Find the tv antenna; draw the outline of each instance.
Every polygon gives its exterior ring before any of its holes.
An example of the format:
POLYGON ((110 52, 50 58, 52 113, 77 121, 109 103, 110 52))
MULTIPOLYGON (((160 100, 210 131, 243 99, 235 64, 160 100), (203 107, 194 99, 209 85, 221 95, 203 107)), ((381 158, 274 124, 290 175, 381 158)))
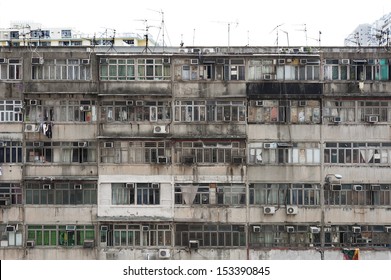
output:
POLYGON ((269 34, 275 31, 276 29, 276 41, 275 41, 277 48, 279 45, 279 27, 280 27, 285 24, 283 23, 278 25, 272 30, 271 30, 269 34))
MULTIPOLYGON (((112 29, 110 28, 102 27, 105 28, 105 32, 103 33, 102 34, 101 38, 102 38, 104 34, 104 44, 102 42, 102 45, 105 45, 105 44, 110 45, 109 50, 108 48, 107 52, 111 50, 112 48, 115 52, 116 50, 114 46, 115 44, 116 29, 112 29), (112 31, 112 38, 111 36, 109 40, 108 31, 108 30, 112 31)), ((95 39, 96 38, 92 39, 95 40, 95 39)))
MULTIPOLYGON (((152 26, 148 25, 147 20, 145 19, 143 20, 136 20, 139 21, 143 21, 145 25, 145 32, 144 36, 145 40, 145 47, 142 52, 148 53, 146 52, 150 51, 152 53, 151 49, 149 47, 149 28, 153 27, 157 27, 156 26, 152 26)), ((159 26, 158 28, 160 28, 159 26)))
POLYGON ((165 31, 166 31, 164 16, 164 12, 161 8, 160 11, 150 9, 150 10, 161 14, 161 24, 158 35, 156 41, 158 40, 160 34, 160 30, 162 30, 162 40, 163 52, 164 54, 165 44, 165 31))
POLYGON ((299 29, 296 31, 302 31, 306 34, 305 35, 306 46, 308 46, 308 42, 307 31, 307 25, 305 24, 301 24, 303 27, 303 29, 299 29))
POLYGON ((215 21, 216 23, 227 24, 228 30, 227 29, 228 33, 228 52, 230 49, 230 36, 231 24, 235 24, 235 27, 237 27, 239 23, 237 20, 234 22, 227 22, 215 21))

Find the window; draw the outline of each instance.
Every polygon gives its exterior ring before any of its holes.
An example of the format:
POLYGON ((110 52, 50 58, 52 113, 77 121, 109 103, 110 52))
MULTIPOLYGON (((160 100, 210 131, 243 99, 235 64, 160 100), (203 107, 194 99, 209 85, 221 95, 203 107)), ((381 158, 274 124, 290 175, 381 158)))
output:
POLYGON ((324 193, 325 197, 325 204, 328 205, 344 206, 348 205, 377 206, 387 206, 391 205, 391 184, 373 184, 342 184, 338 190, 333 189, 332 185, 325 185, 325 189, 324 193))
POLYGON ((43 163, 47 162, 58 163, 92 163, 96 162, 96 147, 94 142, 87 142, 81 141, 83 142, 26 142, 26 162, 31 163, 43 163))
POLYGON ((160 204, 160 184, 156 183, 112 183, 112 205, 156 205, 160 204))
POLYGON ((0 64, 0 80, 21 80, 22 78, 22 64, 21 59, 11 58, 9 58, 7 62, 8 63, 0 64))
POLYGON ((112 142, 101 142, 100 146, 101 156, 101 163, 126 163, 139 164, 148 163, 167 164, 171 162, 171 142, 167 141, 142 141, 126 142, 128 141, 121 142, 116 141, 112 142))
POLYGON ((0 205, 15 205, 22 204, 22 189, 19 183, 13 183, 1 182, 0 185, 0 205))
POLYGON ((391 162, 391 143, 344 143, 346 142, 336 143, 330 142, 325 144, 324 153, 324 162, 331 164, 360 164, 365 165, 382 164, 386 164, 391 162))
POLYGON ((388 59, 378 59, 374 60, 372 59, 368 60, 364 59, 351 59, 353 60, 345 59, 338 60, 332 59, 326 59, 324 67, 324 79, 327 80, 389 80, 389 70, 388 59))
POLYGON ((284 205, 313 206, 320 205, 320 190, 318 184, 305 184, 301 183, 287 184, 283 184, 257 183, 253 183, 249 185, 250 197, 249 205, 284 205))
POLYGON ((152 246, 156 247, 167 246, 171 246, 172 243, 171 238, 172 240, 171 226, 168 224, 115 224, 105 226, 113 232, 107 237, 107 231, 101 231, 101 240, 104 240, 106 242, 102 246, 129 247, 148 247, 152 246))
POLYGON ((64 100, 60 102, 60 115, 56 117, 59 121, 70 122, 95 122, 97 119, 97 108, 95 100, 64 100))
POLYGON ((244 80, 245 78, 245 64, 244 59, 231 59, 226 61, 227 64, 224 65, 224 80, 244 80))
POLYGON ((175 109, 175 121, 182 122, 222 122, 220 121, 229 122, 245 122, 246 118, 246 107, 244 101, 215 101, 212 100, 208 101, 176 101, 174 111, 175 109))
POLYGON ((169 80, 171 75, 170 72, 170 64, 163 63, 163 59, 159 58, 151 59, 124 59, 113 59, 101 58, 100 63, 100 79, 103 80, 169 80))
POLYGON ((0 122, 20 122, 23 120, 22 107, 22 101, 18 100, 0 100, 0 122))
POLYGON ((175 148, 177 157, 175 162, 188 164, 191 163, 233 163, 233 157, 244 157, 245 153, 245 142, 228 142, 211 142, 203 141, 190 142, 184 141, 182 142, 176 142, 175 148))
POLYGON ((249 122, 254 123, 277 123, 275 122, 286 123, 304 124, 313 123, 320 123, 320 102, 317 100, 254 100, 250 102, 249 111, 249 122))
POLYGON ((175 245, 180 246, 189 247, 189 241, 192 240, 198 241, 200 247, 241 247, 245 246, 246 242, 245 228, 243 225, 239 225, 223 224, 219 225, 213 224, 177 224, 175 228, 175 245))
POLYGON ((70 38, 72 37, 71 30, 61 30, 61 38, 70 38))
POLYGON ((93 225, 76 225, 78 226, 70 225, 27 225, 27 241, 35 241, 35 246, 83 246, 85 240, 95 240, 95 231, 93 225))
POLYGON ((133 100, 128 101, 103 101, 102 105, 101 116, 102 121, 107 122, 121 122, 125 123, 134 122, 150 122, 171 121, 171 105, 169 101, 151 101, 133 100))
POLYGON ((251 225, 250 234, 250 241, 249 239, 250 246, 257 247, 275 247, 294 248, 303 247, 301 248, 309 247, 320 246, 320 232, 312 233, 310 228, 318 228, 317 224, 312 226, 306 225, 297 224, 293 225, 261 224, 259 225, 251 225), (260 230, 253 230, 255 226, 260 230))
POLYGON ((97 204, 97 185, 93 182, 78 181, 70 182, 26 182, 26 191, 25 189, 26 204, 41 205, 76 205, 97 204))
POLYGON ((246 204, 246 189, 245 185, 233 184, 227 184, 229 185, 221 184, 217 184, 216 191, 217 200, 217 204, 232 205, 242 205, 246 204))
POLYGON ((0 163, 21 163, 23 162, 22 157, 22 143, 17 141, 2 141, 0 138, 0 163))
POLYGON ((35 80, 91 80, 91 68, 90 64, 81 64, 82 59, 45 59, 43 64, 32 64, 32 79, 35 80))
POLYGON ((175 204, 192 205, 206 205, 210 204, 210 185, 215 188, 216 184, 175 184, 175 204))
POLYGON ((248 143, 249 151, 248 162, 252 164, 316 164, 320 163, 320 149, 318 143, 289 143, 270 142, 266 143, 248 143))

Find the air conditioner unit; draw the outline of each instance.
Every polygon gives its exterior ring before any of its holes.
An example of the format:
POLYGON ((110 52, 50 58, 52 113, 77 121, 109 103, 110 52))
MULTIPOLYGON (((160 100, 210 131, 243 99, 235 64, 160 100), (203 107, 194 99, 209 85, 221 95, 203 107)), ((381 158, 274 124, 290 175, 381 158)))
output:
POLYGON ((92 239, 85 239, 83 244, 83 248, 93 248, 94 246, 94 240, 92 239))
POLYGON ((50 190, 51 188, 51 184, 43 184, 42 187, 42 189, 46 190, 50 190))
POLYGON ((332 122, 336 123, 340 123, 341 121, 341 117, 337 116, 338 117, 333 117, 332 120, 332 122))
POLYGON ((190 64, 191 64, 195 65, 199 63, 199 60, 197 59, 191 59, 190 64))
POLYGON ((36 58, 32 58, 31 61, 32 64, 42 64, 44 63, 44 59, 42 58, 38 57, 36 58))
POLYGON ((263 77, 264 80, 274 80, 274 75, 272 74, 264 74, 263 77))
POLYGON ((320 233, 320 228, 318 227, 310 227, 310 232, 313 233, 320 233))
POLYGON ((170 258, 170 250, 168 249, 159 249, 159 253, 158 254, 160 259, 165 259, 170 258))
POLYGON ((236 156, 232 157, 232 163, 235 164, 243 164, 244 162, 244 158, 239 156, 236 156))
POLYGON ((278 64, 285 64, 285 59, 278 59, 278 64))
POLYGON ((156 134, 167 134, 168 132, 168 130, 166 126, 164 125, 157 125, 153 127, 153 133, 156 134))
POLYGON ((194 156, 183 156, 182 159, 182 163, 187 164, 192 164, 196 161, 195 160, 194 156))
POLYGON ((75 190, 82 190, 82 185, 80 184, 75 184, 74 187, 75 190))
POLYGON ((157 163, 164 164, 170 163, 169 162, 169 158, 165 156, 161 156, 157 157, 157 163))
POLYGON ((100 58, 100 64, 108 64, 109 61, 108 58, 100 58))
POLYGON ((361 227, 357 226, 353 226, 352 228, 352 232, 355 233, 361 233, 361 227))
POLYGON ((142 226, 142 230, 145 231, 149 231, 149 226, 145 225, 147 226, 142 226))
POLYGON ((198 249, 199 247, 199 241, 197 240, 189 240, 189 248, 192 249, 198 249))
POLYGON ((215 49, 213 48, 205 48, 201 51, 206 54, 210 53, 214 53, 215 51, 215 49))
POLYGON ((134 187, 134 183, 126 183, 125 186, 126 188, 130 188, 133 189, 134 187))
POLYGON ((108 226, 103 226, 103 224, 100 228, 101 231, 108 231, 108 226))
POLYGON ((80 111, 91 111, 91 106, 89 105, 84 105, 80 106, 80 111))
POLYGON ((371 185, 371 190, 374 191, 380 191, 381 190, 381 186, 379 185, 371 185))
POLYGON ((104 148, 113 148, 114 147, 114 143, 112 142, 104 142, 104 148))
POLYGON ((88 142, 78 142, 78 147, 87 147, 88 146, 88 142))
POLYGON ((257 232, 261 232, 261 226, 258 226, 254 225, 253 227, 252 225, 252 230, 254 233, 257 232))
POLYGON ((35 241, 33 240, 27 240, 26 243, 26 247, 30 248, 34 248, 35 246, 35 241))
POLYGON ((363 186, 361 185, 353 185, 353 190, 356 191, 362 191, 363 190, 363 186))
POLYGON ((4 231, 9 232, 15 232, 16 231, 16 227, 13 225, 7 225, 6 228, 6 230, 4 231))
POLYGON ((157 183, 152 183, 152 185, 151 185, 153 189, 159 189, 160 187, 161 186, 157 183))
POLYGON ((331 184, 330 189, 333 191, 340 191, 342 189, 342 185, 340 184, 331 184))
POLYGON ((263 147, 266 149, 276 149, 277 147, 277 143, 264 143, 263 147))
POLYGON ((127 106, 133 106, 133 100, 129 100, 127 101, 126 102, 127 106))
POLYGON ((4 197, 0 198, 0 206, 7 206, 11 205, 11 203, 10 198, 7 198, 4 197))
POLYGON ((170 64, 170 58, 163 58, 163 64, 170 64))
POLYGON ((307 64, 307 59, 300 59, 300 64, 307 64))
POLYGON ((276 208, 273 206, 267 206, 263 208, 263 213, 266 214, 274 214, 276 212, 276 208))
POLYGON ((37 105, 38 103, 38 101, 36 100, 29 100, 29 104, 32 105, 37 105))
POLYGON ((385 226, 384 229, 385 232, 390 233, 391 233, 391 226, 385 226))
POLYGON ((255 102, 255 106, 260 107, 262 107, 264 104, 263 100, 258 100, 256 101, 255 102))
POLYGON ((287 206, 286 211, 287 214, 289 215, 293 215, 298 214, 298 206, 292 205, 291 206, 287 206))
POLYGON ((88 59, 82 59, 81 62, 81 64, 88 65, 86 64, 90 64, 90 60, 88 59))
POLYGON ((0 64, 4 64, 8 62, 9 61, 5 58, 0 58, 0 64))
POLYGON ((286 232, 289 233, 294 233, 295 231, 294 227, 292 226, 286 226, 286 232))
POLYGON ((143 106, 144 105, 144 101, 140 100, 137 100, 136 102, 136 106, 143 106))
POLYGON ((341 59, 341 64, 350 64, 350 59, 341 59))
POLYGON ((298 105, 298 106, 303 107, 307 105, 307 101, 303 100, 299 100, 298 105))
POLYGON ((366 122, 373 123, 375 123, 379 121, 379 117, 377 116, 366 116, 366 122))
POLYGON ((27 132, 37 132, 37 130, 38 126, 34 124, 26 124, 25 127, 24 131, 27 132))

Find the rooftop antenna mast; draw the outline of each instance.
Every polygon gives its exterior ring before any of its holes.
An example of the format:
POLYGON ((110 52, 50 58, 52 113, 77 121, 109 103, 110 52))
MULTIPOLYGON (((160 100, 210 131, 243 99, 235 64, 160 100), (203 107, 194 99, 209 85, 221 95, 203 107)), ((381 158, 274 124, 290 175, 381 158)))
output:
POLYGON ((275 41, 276 43, 277 49, 279 45, 279 33, 278 35, 279 31, 279 26, 280 28, 283 24, 284 26, 284 23, 277 25, 270 33, 274 32, 276 29, 276 41, 275 41))
POLYGON ((231 24, 235 24, 235 27, 237 27, 239 23, 238 21, 232 22, 224 22, 216 21, 216 23, 220 23, 227 24, 228 28, 228 52, 230 49, 230 36, 231 24))
POLYGON ((137 20, 139 21, 143 21, 145 25, 145 36, 144 34, 145 42, 145 47, 142 52, 148 53, 146 52, 150 51, 152 54, 152 52, 149 47, 149 28, 152 27, 156 27, 154 26, 150 26, 147 24, 147 20, 145 19, 143 20, 137 20))
MULTIPOLYGON (((165 24, 164 15, 164 11, 161 9, 160 11, 154 10, 150 10, 156 12, 157 12, 161 14, 161 27, 160 27, 162 30, 162 38, 163 52, 164 54, 165 44, 165 24)), ((159 38, 159 33, 158 36, 159 38)), ((160 31, 159 32, 160 34, 160 31)))
POLYGON ((305 35, 305 38, 306 46, 308 46, 308 41, 307 30, 307 25, 305 23, 300 25, 304 26, 304 29, 297 30, 300 31, 304 31, 305 35))

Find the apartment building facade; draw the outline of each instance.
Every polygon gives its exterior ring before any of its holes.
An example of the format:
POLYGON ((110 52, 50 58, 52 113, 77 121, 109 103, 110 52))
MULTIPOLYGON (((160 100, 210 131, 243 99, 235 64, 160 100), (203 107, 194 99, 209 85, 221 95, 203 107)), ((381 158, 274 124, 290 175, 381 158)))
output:
POLYGON ((391 259, 391 228, 391 142, 390 53, 384 48, 325 48, 284 48, 264 47, 166 48, 152 52, 146 48, 77 46, 71 47, 4 47, 0 49, 0 143, 1 259, 342 259, 342 248, 360 248, 363 259, 391 259))

